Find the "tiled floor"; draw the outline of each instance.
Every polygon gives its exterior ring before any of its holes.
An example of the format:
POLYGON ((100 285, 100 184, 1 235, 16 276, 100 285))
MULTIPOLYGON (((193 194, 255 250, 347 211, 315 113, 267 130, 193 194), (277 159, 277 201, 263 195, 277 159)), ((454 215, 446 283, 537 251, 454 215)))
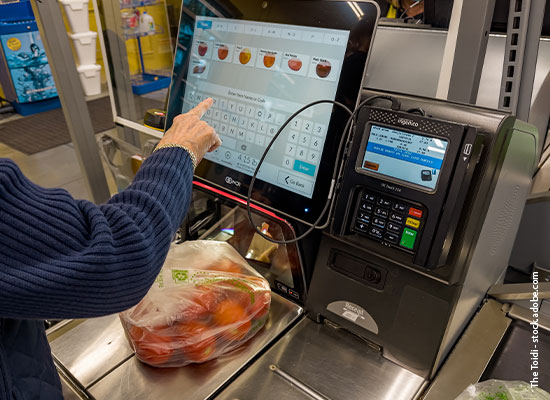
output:
MULTIPOLYGON (((26 155, 0 143, 0 158, 9 158, 15 161, 24 174, 33 182, 44 187, 60 187, 69 191, 73 197, 80 199, 91 199, 78 163, 75 151, 71 143, 31 155, 26 155)), ((109 172, 106 175, 111 193, 116 192, 116 186, 109 172)))
MULTIPOLYGON (((27 155, 0 143, 0 158, 9 158, 15 161, 24 174, 32 181, 37 184, 44 187, 58 187, 66 189, 74 198, 91 200, 91 196, 86 186, 76 155, 73 145, 70 143, 31 155, 27 155)), ((105 168, 107 181, 111 194, 114 194, 117 190, 116 185, 109 171, 105 168)), ((9 116, 4 116, 0 120, 0 124, 19 119, 23 117, 18 114, 14 114, 9 116)), ((86 100, 89 101, 108 95, 105 89, 101 94, 87 97, 86 100)), ((116 131, 114 130, 104 132, 97 134, 108 133, 116 135, 116 131)), ((39 134, 39 127, 37 127, 37 134, 39 134)))

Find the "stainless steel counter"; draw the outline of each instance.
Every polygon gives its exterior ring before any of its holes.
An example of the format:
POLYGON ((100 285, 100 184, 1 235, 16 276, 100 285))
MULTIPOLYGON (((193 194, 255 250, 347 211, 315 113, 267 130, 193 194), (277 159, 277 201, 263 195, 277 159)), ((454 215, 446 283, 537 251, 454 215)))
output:
POLYGON ((257 361, 226 388, 216 399, 223 400, 313 400, 410 400, 415 398, 425 383, 424 379, 385 359, 364 342, 348 333, 317 323, 305 318, 257 361))
POLYGON ((120 321, 117 314, 99 318, 89 319, 51 342, 50 344, 53 356, 75 379, 84 389, 89 387, 119 365, 134 355, 133 351, 127 341, 120 321))
POLYGON ((63 368, 78 380, 77 384, 98 400, 107 399, 167 399, 182 398, 188 400, 202 400, 210 398, 236 374, 249 364, 262 350, 276 339, 302 315, 303 309, 273 292, 270 316, 264 328, 249 342, 238 350, 211 362, 179 368, 154 368, 141 363, 134 355, 126 340, 118 316, 110 316, 86 321, 67 333, 52 341, 51 346, 53 355, 63 368))

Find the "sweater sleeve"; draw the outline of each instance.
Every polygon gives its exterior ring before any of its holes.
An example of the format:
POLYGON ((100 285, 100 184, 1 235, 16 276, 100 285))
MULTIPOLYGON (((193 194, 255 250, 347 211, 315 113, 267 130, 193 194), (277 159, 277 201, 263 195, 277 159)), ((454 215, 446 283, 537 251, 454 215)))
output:
POLYGON ((0 317, 31 319, 87 318, 119 312, 136 304, 146 294, 161 268, 176 230, 181 222, 190 203, 192 184, 192 164, 188 154, 184 149, 173 148, 158 150, 144 162, 133 182, 126 190, 113 196, 107 203, 98 206, 88 201, 74 199, 64 189, 47 189, 39 187, 26 179, 14 163, 0 158, 0 317))

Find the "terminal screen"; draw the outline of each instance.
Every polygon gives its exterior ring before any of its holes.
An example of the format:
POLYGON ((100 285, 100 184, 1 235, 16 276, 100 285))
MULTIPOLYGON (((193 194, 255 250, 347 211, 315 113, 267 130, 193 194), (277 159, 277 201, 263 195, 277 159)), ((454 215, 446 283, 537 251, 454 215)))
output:
POLYGON ((435 189, 437 184, 448 145, 448 141, 442 139, 430 137, 376 125, 372 125, 364 156, 362 161, 361 168, 370 172, 383 175, 433 190, 435 189))
MULTIPOLYGON (((317 99, 335 99, 348 39, 349 31, 302 26, 198 16, 196 20, 190 55, 182 112, 186 112, 208 96, 214 98, 214 105, 202 119, 215 128, 223 143, 216 151, 207 154, 205 158, 217 164, 251 176, 269 142, 288 117, 304 105, 317 99)), ((258 173, 258 179, 311 199, 313 194, 331 114, 332 106, 326 104, 311 108, 292 120, 271 148, 258 173)))

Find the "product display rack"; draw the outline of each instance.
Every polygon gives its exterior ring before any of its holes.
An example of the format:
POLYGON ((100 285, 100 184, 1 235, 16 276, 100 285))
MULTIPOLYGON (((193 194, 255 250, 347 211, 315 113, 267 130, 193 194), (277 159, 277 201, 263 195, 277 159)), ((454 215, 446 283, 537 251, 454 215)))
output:
MULTIPOLYGON (((138 32, 126 32, 124 36, 126 40, 135 38, 137 42, 139 58, 139 65, 140 71, 138 74, 131 76, 132 92, 137 95, 141 95, 163 89, 168 88, 172 78, 163 75, 155 74, 146 72, 142 49, 141 38, 145 36, 151 36, 164 33, 164 31, 159 29, 163 27, 155 25, 155 33, 147 32, 139 32, 139 23, 138 26, 138 32)), ((128 1, 130 2, 121 1, 120 10, 134 10, 141 7, 165 5, 164 1, 154 0, 144 1, 128 1)))
POLYGON ((34 16, 30 2, 24 1, 10 3, 0 2, 0 82, 6 98, 18 113, 22 115, 29 115, 57 108, 61 106, 55 85, 34 16))

